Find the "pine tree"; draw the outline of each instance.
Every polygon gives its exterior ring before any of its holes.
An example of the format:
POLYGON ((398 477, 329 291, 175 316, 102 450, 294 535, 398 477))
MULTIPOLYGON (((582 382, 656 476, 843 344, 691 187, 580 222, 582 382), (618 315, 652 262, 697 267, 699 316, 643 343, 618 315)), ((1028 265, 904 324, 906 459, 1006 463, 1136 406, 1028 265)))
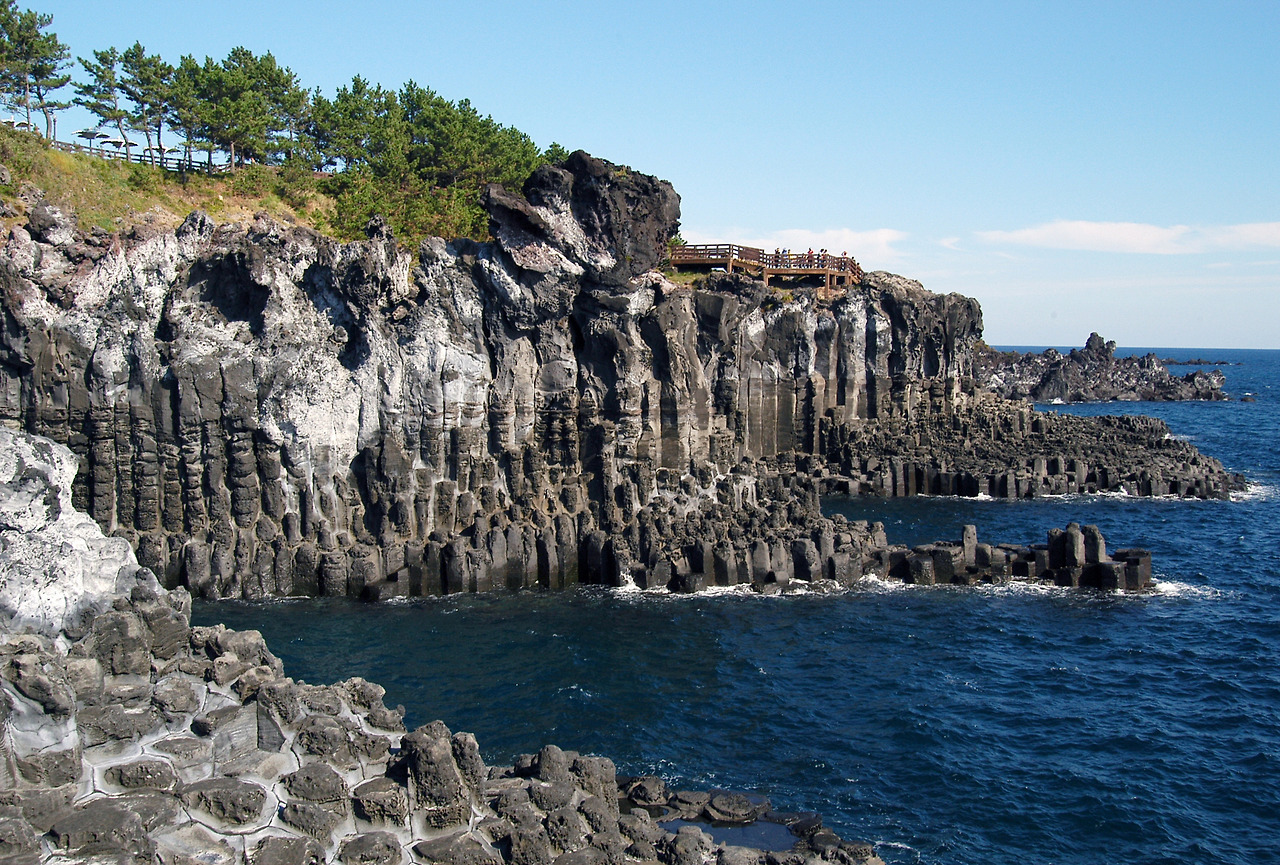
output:
POLYGON ((74 102, 94 114, 102 125, 114 125, 125 143, 127 156, 131 154, 131 145, 125 130, 125 124, 131 114, 121 103, 122 92, 119 69, 120 53, 114 47, 94 52, 94 60, 77 59, 90 77, 89 82, 75 84, 75 90, 78 95, 74 102))
POLYGON ((143 133, 154 165, 158 151, 163 157, 162 134, 167 104, 174 74, 174 68, 157 55, 147 55, 145 49, 138 41, 120 55, 121 73, 119 86, 121 91, 135 106, 128 120, 130 127, 143 133), (153 130, 155 134, 154 145, 152 139, 153 130))
POLYGON ((200 97, 206 89, 202 81, 203 68, 191 55, 184 55, 172 75, 165 107, 165 117, 171 128, 180 130, 184 140, 184 160, 189 167, 192 162, 192 148, 204 150, 210 163, 215 146, 209 136, 205 119, 209 111, 200 97))
POLYGON ((69 64, 69 49, 51 32, 43 32, 52 24, 53 16, 28 10, 18 11, 15 0, 4 0, 0 5, 0 96, 9 107, 23 110, 29 129, 33 107, 43 113, 47 138, 53 139, 56 123, 55 113, 68 105, 52 98, 53 93, 68 84, 71 77, 63 73, 69 64))

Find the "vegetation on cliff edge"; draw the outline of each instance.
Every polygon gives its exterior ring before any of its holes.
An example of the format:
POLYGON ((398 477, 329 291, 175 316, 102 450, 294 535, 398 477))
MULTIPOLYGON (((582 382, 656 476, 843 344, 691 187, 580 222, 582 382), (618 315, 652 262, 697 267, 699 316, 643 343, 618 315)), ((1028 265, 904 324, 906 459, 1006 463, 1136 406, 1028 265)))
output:
POLYGON ((127 156, 126 164, 87 165, 69 155, 48 152, 46 159, 21 159, 25 145, 6 135, 7 164, 16 174, 14 196, 24 181, 37 185, 91 224, 187 202, 206 202, 212 212, 230 195, 285 216, 293 216, 344 239, 358 237, 373 214, 382 214, 401 240, 412 242, 426 235, 487 237, 488 216, 480 206, 481 191, 492 181, 517 189, 537 166, 564 158, 568 153, 556 143, 543 151, 524 133, 479 113, 468 100, 451 101, 411 80, 395 91, 356 76, 331 97, 304 87, 298 76, 269 52, 259 55, 239 46, 221 60, 185 55, 174 65, 137 43, 125 49, 96 49, 72 62, 71 50, 51 31, 52 16, 18 9, 15 0, 0 0, 0 102, 25 116, 20 125, 33 130, 32 117, 43 115, 46 141, 56 137, 58 113, 75 103, 97 117, 100 128, 75 132, 91 149, 98 138, 127 156), (213 175, 214 153, 233 178, 222 181, 195 177, 199 171, 213 175), (148 167, 181 163, 184 172, 165 174, 148 167), (69 87, 76 95, 71 101, 58 94, 69 87), (144 137, 145 149, 129 136, 144 137), (148 165, 127 165, 138 158, 148 165))

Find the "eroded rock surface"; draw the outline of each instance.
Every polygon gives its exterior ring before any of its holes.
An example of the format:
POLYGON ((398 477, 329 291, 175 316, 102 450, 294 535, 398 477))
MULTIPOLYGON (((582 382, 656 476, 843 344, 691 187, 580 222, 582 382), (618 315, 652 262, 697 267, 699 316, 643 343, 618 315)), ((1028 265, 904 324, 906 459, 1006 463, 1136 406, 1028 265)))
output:
MULTIPOLYGON (((210 597, 337 594, 375 598, 591 581, 690 588, 838 571, 856 578, 878 542, 872 526, 837 527, 819 514, 819 495, 828 492, 1026 496, 1059 491, 1124 490, 1136 495, 1224 497, 1238 480, 1155 421, 1057 418, 984 393, 974 380, 974 347, 981 333, 981 312, 973 299, 932 294, 911 279, 875 272, 833 301, 800 286, 776 292, 743 275, 714 275, 696 288, 676 285, 654 270, 678 224, 678 197, 666 183, 579 153, 533 174, 521 194, 495 187, 486 194, 495 242, 429 240, 408 253, 375 220, 366 241, 344 244, 269 220, 218 226, 198 212, 173 233, 141 229, 126 237, 53 231, 54 213, 12 232, 0 258, 0 419, 68 445, 78 456, 74 501, 111 534, 126 539, 163 583, 210 597)), ((228 660, 219 677, 240 675, 228 660)))

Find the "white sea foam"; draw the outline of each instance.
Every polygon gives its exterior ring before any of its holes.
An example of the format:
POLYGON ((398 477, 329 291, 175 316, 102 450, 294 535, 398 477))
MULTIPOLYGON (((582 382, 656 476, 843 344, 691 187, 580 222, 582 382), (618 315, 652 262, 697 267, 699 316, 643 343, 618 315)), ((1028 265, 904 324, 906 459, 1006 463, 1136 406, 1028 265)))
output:
POLYGON ((1168 598, 1217 600, 1223 598, 1226 594, 1223 590, 1210 586, 1199 586, 1177 581, 1155 580, 1155 593, 1160 596, 1168 598))
POLYGON ((732 586, 709 586, 699 594, 715 596, 727 595, 750 594, 753 590, 750 584, 740 584, 732 586))
POLYGON ((1065 595, 1077 590, 1070 588, 1044 583, 1037 583, 1018 581, 1013 581, 1008 583, 998 584, 981 584, 970 587, 959 587, 971 590, 976 590, 987 594, 1002 595, 1065 595))
POLYGON ((872 843, 878 853, 883 853, 888 855, 891 861, 896 863, 900 862, 917 863, 923 861, 920 852, 909 844, 894 841, 878 840, 872 843))
POLYGON ((1253 502, 1270 501, 1280 497, 1280 488, 1275 485, 1252 482, 1242 491, 1232 491, 1231 496, 1231 502, 1253 502))
POLYGON ((586 699, 595 699, 598 695, 594 692, 590 691, 576 683, 558 689, 556 693, 561 694, 568 692, 577 694, 586 699))
POLYGON ((867 575, 860 578, 855 588, 872 592, 887 593, 904 591, 917 587, 894 580, 888 580, 872 575, 867 575))
MULTIPOLYGON (((739 596, 781 601, 792 598, 862 593, 877 594, 892 594, 906 592, 965 592, 996 596, 1095 597, 1088 590, 1039 582, 1013 580, 1003 583, 978 583, 971 585, 936 584, 932 585, 916 584, 865 574, 853 586, 847 587, 825 580, 809 584, 794 580, 781 592, 774 594, 758 593, 750 583, 731 586, 712 586, 695 593, 673 592, 664 587, 641 589, 633 585, 606 588, 610 593, 635 598, 663 598, 674 602, 709 597, 739 596)), ((1142 593, 1113 592, 1100 595, 1114 599, 1187 598, 1219 599, 1226 594, 1222 589, 1168 580, 1156 580, 1154 592, 1142 593)))

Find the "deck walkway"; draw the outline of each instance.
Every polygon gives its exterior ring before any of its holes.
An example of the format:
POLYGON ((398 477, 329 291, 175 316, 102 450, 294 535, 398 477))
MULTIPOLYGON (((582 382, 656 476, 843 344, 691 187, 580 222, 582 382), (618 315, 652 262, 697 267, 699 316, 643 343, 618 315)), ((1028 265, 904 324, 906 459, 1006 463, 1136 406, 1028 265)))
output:
POLYGON ((830 294, 841 288, 845 289, 863 280, 864 272, 855 259, 849 256, 836 256, 826 253, 769 253, 761 249, 733 244, 689 244, 672 248, 670 257, 673 267, 723 267, 729 274, 736 270, 760 275, 767 287, 772 276, 823 276, 826 291, 830 294))

